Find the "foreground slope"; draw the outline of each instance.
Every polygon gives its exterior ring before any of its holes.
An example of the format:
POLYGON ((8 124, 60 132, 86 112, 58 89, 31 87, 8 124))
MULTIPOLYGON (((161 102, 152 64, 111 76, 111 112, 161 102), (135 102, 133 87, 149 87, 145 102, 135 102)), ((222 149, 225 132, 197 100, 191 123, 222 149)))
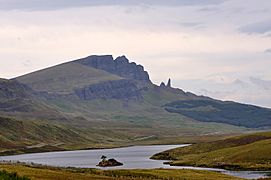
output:
POLYGON ((265 132, 261 133, 258 133, 240 136, 230 138, 223 140, 213 142, 196 144, 187 147, 170 150, 157 154, 152 157, 154 159, 161 159, 174 160, 169 164, 178 166, 179 165, 199 166, 210 167, 216 167, 230 169, 238 169, 261 170, 271 170, 271 132, 265 132))
POLYGON ((63 180, 72 180, 76 179, 85 180, 93 179, 102 180, 131 180, 129 179, 138 180, 147 179, 151 180, 168 179, 182 180, 186 179, 193 180, 205 180, 207 176, 209 180, 241 180, 241 178, 238 178, 216 172, 203 171, 195 170, 169 170, 165 169, 143 170, 109 170, 107 171, 92 169, 60 168, 46 167, 17 165, 9 164, 0 164, 0 168, 9 172, 17 172, 21 176, 26 176, 33 180, 43 179, 50 180, 56 180, 54 179, 63 180))

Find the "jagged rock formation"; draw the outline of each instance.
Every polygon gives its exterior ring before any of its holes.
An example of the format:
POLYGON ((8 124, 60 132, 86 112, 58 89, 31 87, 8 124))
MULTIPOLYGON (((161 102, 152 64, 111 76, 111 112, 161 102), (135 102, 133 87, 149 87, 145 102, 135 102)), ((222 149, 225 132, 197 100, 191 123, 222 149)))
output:
POLYGON ((90 56, 74 61, 75 62, 85 65, 90 66, 94 68, 103 70, 120 76, 125 78, 137 80, 146 82, 147 83, 151 83, 151 81, 149 77, 149 75, 144 69, 144 67, 133 62, 131 64, 129 61, 125 56, 121 56, 117 58, 116 57, 115 61, 111 55, 105 55, 101 56, 93 55, 94 56, 90 56))
POLYGON ((165 83, 163 82, 161 82, 160 87, 164 88, 165 87, 166 87, 165 83))
POLYGON ((171 80, 170 77, 167 83, 167 84, 166 86, 164 82, 161 82, 160 87, 163 88, 168 87, 166 88, 171 88, 171 80))
POLYGON ((122 80, 111 81, 90 85, 90 86, 75 90, 75 94, 82 100, 89 100, 101 98, 107 99, 108 98, 126 100, 138 100, 142 98, 140 91, 140 90, 132 80, 124 79, 122 80))
POLYGON ((167 87, 171 87, 171 79, 169 78, 167 85, 167 87))

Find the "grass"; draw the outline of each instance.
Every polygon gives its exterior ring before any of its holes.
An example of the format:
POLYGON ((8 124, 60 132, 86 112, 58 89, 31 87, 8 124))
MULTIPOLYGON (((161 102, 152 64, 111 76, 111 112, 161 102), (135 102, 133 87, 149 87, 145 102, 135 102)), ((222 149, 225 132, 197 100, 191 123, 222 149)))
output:
POLYGON ((19 175, 15 172, 10 173, 4 170, 2 171, 0 171, 0 179, 3 180, 30 180, 29 178, 25 177, 17 176, 19 175))
MULTIPOLYGON (((230 125, 227 132, 225 125, 213 124, 209 124, 207 128, 203 123, 191 122, 184 120, 180 120, 173 114, 167 115, 167 112, 157 112, 158 118, 152 117, 147 113, 142 113, 141 116, 136 116, 137 112, 133 113, 122 112, 113 116, 114 112, 112 112, 112 116, 108 120, 94 121, 78 117, 73 119, 73 120, 61 122, 34 120, 24 119, 26 120, 19 120, 14 118, 4 117, 0 116, 0 155, 6 155, 26 153, 45 152, 51 151, 70 150, 119 147, 124 146, 139 145, 162 144, 177 144, 203 142, 220 139, 225 137, 230 133, 237 132, 237 130, 232 130, 230 125), (223 126, 225 130, 225 134, 212 134, 211 132, 218 128, 222 128, 223 126), (171 120, 171 124, 166 123, 171 120)), ((101 117, 105 116, 101 111, 101 117)), ((98 111, 95 118, 98 118, 98 111)))
POLYGON ((29 85, 33 89, 37 91, 46 91, 50 93, 65 94, 71 93, 75 88, 81 88, 93 84, 111 80, 117 80, 122 79, 121 77, 93 68, 76 63, 67 63, 59 65, 53 67, 34 72, 20 77, 16 78, 19 82, 29 85))
POLYGON ((175 101, 164 105, 167 111, 174 113, 178 113, 199 121, 208 122, 214 122, 231 124, 237 126, 242 126, 250 128, 271 127, 271 122, 269 121, 271 117, 271 109, 263 108, 256 106, 244 104, 228 101, 222 101, 210 99, 201 99, 193 100, 189 100, 175 101))
POLYGON ((170 150, 157 154, 152 157, 154 159, 163 159, 174 160, 170 163, 171 165, 182 166, 183 165, 207 167, 215 167, 234 170, 271 170, 271 155, 270 151, 271 147, 271 132, 261 132, 263 133, 258 133, 234 137, 218 141, 197 144, 187 147, 170 150))
POLYGON ((108 170, 106 171, 94 169, 89 169, 67 168, 59 168, 40 166, 31 166, 16 164, 0 164, 0 169, 9 172, 17 172, 18 175, 22 176, 26 176, 33 180, 56 180, 69 180, 78 179, 82 180, 86 179, 109 180, 131 180, 129 179, 137 180, 141 179, 158 180, 163 180, 167 179, 174 180, 227 180, 239 180, 241 179, 215 172, 204 171, 194 170, 171 170, 163 169, 141 170, 108 170))

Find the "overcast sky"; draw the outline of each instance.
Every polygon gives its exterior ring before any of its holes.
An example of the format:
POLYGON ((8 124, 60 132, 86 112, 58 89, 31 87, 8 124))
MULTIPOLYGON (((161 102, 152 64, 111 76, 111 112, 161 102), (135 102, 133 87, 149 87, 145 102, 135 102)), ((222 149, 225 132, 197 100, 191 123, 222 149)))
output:
POLYGON ((0 0, 0 56, 1 60, 0 77, 5 78, 12 78, 33 71, 89 55, 111 54, 115 57, 125 55, 132 61, 142 64, 149 73, 153 82, 157 84, 171 78, 174 86, 184 90, 225 100, 233 100, 246 103, 250 103, 267 107, 271 107, 271 0, 265 0, 134 0, 10 0, 0 0))

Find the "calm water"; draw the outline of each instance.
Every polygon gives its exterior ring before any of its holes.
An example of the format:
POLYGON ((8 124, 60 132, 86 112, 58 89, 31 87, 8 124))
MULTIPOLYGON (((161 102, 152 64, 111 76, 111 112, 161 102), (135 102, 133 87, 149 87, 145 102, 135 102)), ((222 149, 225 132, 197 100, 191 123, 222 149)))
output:
POLYGON ((102 168, 100 169, 147 169, 160 168, 183 169, 192 169, 205 170, 218 171, 227 174, 233 175, 239 177, 250 179, 254 179, 258 178, 265 177, 264 172, 240 171, 241 172, 233 171, 227 171, 222 169, 204 168, 200 168, 184 166, 182 167, 171 166, 163 164, 164 161, 148 159, 153 155, 159 152, 174 148, 188 146, 186 145, 154 145, 152 146, 136 146, 121 148, 112 149, 90 150, 69 151, 59 152, 40 153, 9 156, 0 157, 0 160, 12 161, 31 162, 45 165, 67 167, 89 168, 101 168, 97 166, 96 166, 100 160, 101 156, 104 155, 110 158, 114 158, 124 164, 124 166, 115 167, 107 168, 102 168))

